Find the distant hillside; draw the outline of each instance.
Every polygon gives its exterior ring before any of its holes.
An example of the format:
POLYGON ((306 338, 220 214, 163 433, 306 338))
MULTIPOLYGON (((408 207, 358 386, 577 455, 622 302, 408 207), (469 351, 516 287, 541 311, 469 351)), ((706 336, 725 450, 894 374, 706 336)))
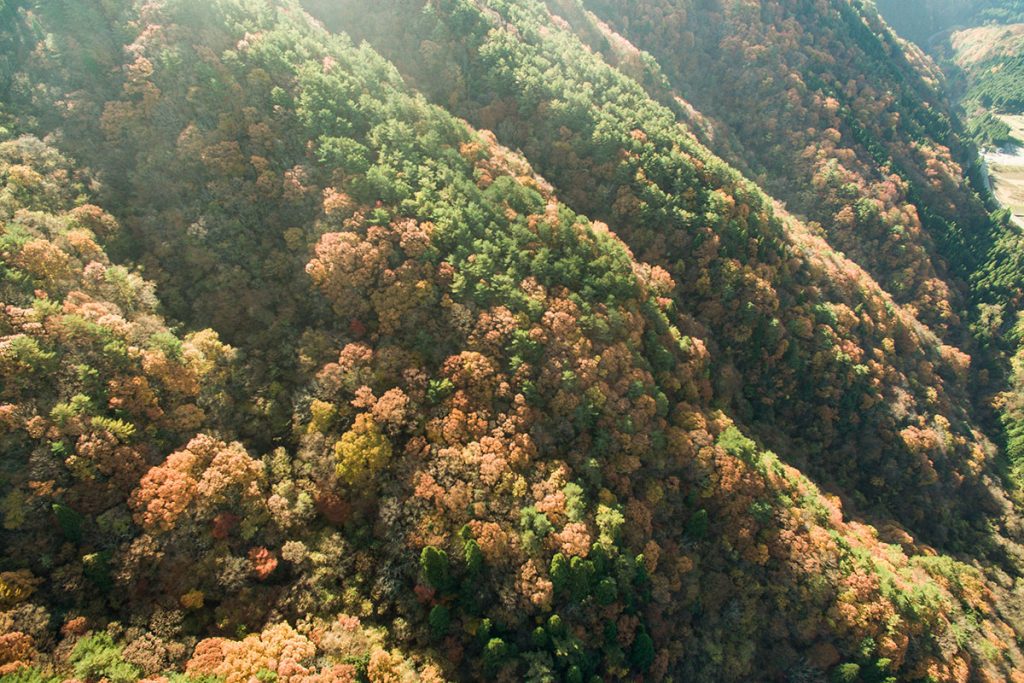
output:
POLYGON ((1024 24, 990 24, 956 31, 951 37, 951 44, 954 51, 955 62, 962 68, 968 69, 993 59, 1011 57, 1020 53, 1024 47, 1024 24))
POLYGON ((950 41, 954 63, 965 73, 966 89, 963 98, 964 105, 971 110, 977 109, 998 114, 1024 114, 1024 24, 983 26, 955 32, 950 41))
POLYGON ((1024 3, 1006 0, 949 3, 942 0, 927 0, 891 2, 882 0, 877 3, 880 11, 900 34, 917 41, 945 66, 953 79, 961 102, 968 111, 968 131, 980 144, 997 146, 1011 144, 1010 126, 997 118, 1001 114, 1017 114, 1024 111, 1024 61, 1021 57, 1024 42, 1024 7, 1024 3), (927 32, 932 40, 922 37, 927 32))
POLYGON ((878 9, 899 34, 927 48, 932 39, 945 39, 949 33, 960 28, 967 28, 989 23, 1005 24, 1024 21, 1024 3, 1020 0, 875 0, 878 9))

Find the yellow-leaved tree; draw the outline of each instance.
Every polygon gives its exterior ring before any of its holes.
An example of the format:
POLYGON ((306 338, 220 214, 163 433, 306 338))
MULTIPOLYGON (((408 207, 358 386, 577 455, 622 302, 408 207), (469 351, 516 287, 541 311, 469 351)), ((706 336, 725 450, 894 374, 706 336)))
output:
POLYGON ((356 487, 367 483, 389 463, 392 453, 391 443, 370 414, 358 414, 351 429, 344 434, 334 447, 337 464, 336 471, 340 481, 347 486, 356 487))

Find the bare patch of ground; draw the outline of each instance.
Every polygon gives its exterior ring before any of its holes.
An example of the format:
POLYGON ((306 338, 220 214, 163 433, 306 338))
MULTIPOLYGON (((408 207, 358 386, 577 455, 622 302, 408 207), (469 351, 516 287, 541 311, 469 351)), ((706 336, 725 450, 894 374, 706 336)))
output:
MULTIPOLYGON (((984 159, 986 163, 993 193, 1002 206, 1010 208, 1018 224, 1024 226, 1024 147, 1018 146, 983 153, 984 159)), ((1024 141, 1024 115, 1002 115, 998 117, 1010 126, 1013 137, 1024 141)))

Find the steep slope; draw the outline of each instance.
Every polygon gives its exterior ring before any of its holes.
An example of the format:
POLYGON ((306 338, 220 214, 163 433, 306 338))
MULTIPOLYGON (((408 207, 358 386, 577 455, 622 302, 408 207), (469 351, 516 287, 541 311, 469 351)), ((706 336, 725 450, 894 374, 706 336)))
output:
MULTIPOLYGON (((897 301, 913 307, 921 321, 971 356, 978 420, 994 431, 990 407, 1007 380, 1007 356, 1013 352, 1015 322, 1021 299, 1021 235, 1005 213, 990 216, 974 188, 981 187, 975 155, 939 85, 944 82, 935 67, 917 49, 894 37, 870 7, 845 0, 817 5, 801 2, 763 3, 759 12, 741 10, 740 5, 701 5, 675 0, 624 5, 608 2, 589 3, 660 60, 673 85, 716 121, 713 136, 703 136, 715 149, 760 171, 767 187, 791 208, 821 224, 830 243, 870 271, 897 301), (735 88, 716 87, 723 82, 736 84, 735 88), (694 49, 677 50, 680 41, 694 49)), ((1011 442, 1022 429, 1010 418, 1011 442)))
POLYGON ((824 4, 792 1, 763 3, 759 12, 744 11, 737 5, 712 6, 672 0, 625 5, 597 0, 589 4, 623 30, 626 36, 657 57, 675 86, 702 111, 724 122, 743 144, 742 153, 770 193, 785 201, 790 209, 824 226, 829 242, 865 267, 901 303, 913 305, 922 321, 941 332, 966 311, 964 282, 986 262, 997 231, 964 175, 975 162, 973 149, 965 145, 937 86, 939 75, 918 50, 894 38, 871 9, 843 0, 824 4), (680 41, 694 44, 691 50, 677 50, 680 41), (722 82, 733 84, 730 88, 713 87, 722 82))
POLYGON ((918 41, 921 31, 932 34, 931 38, 920 43, 943 67, 952 82, 951 93, 966 110, 968 130, 981 146, 1001 146, 1013 144, 1009 126, 995 115, 1020 112, 1022 101, 1019 57, 1021 28, 1024 17, 1024 4, 1016 0, 979 0, 952 4, 937 0, 921 0, 917 2, 878 2, 878 10, 900 33, 918 41), (921 21, 922 16, 930 17, 931 23, 921 21))
POLYGON ((953 63, 962 73, 966 85, 960 101, 971 116, 971 127, 982 136, 981 143, 1013 145, 1021 143, 1012 141, 1009 125, 994 118, 1001 114, 1021 115, 1024 111, 1024 24, 1004 24, 970 28, 953 33, 950 40, 950 50, 953 63))
MULTIPOLYGON (((1008 123, 997 116, 1001 108, 1015 109, 1019 94, 1019 49, 1016 24, 1024 17, 1019 1, 998 0, 993 2, 965 3, 959 9, 962 25, 950 25, 949 17, 945 18, 943 40, 932 42, 929 47, 949 73, 968 116, 968 130, 982 146, 1018 144, 1008 123)), ((971 278, 979 315, 974 327, 975 335, 988 342, 998 355, 1013 352, 1012 345, 1020 343, 1020 292, 1022 253, 1019 231, 1009 226, 1009 215, 1013 206, 1007 206, 997 215, 1006 227, 998 236, 987 263, 971 278)), ((1019 370, 1023 350, 1018 348, 1014 354, 1007 388, 994 402, 1001 410, 1011 480, 1019 492, 1024 470, 1024 415, 1020 407, 1024 398, 1024 377, 1019 370)), ((938 3, 933 0, 911 6, 882 2, 878 7, 899 31, 913 31, 915 19, 911 19, 902 11, 929 9, 938 3)), ((996 195, 1008 199, 1007 189, 1015 182, 1016 167, 1002 169, 1003 176, 996 178, 996 195)), ((993 366, 994 375, 1002 380, 1006 373, 1004 362, 993 366)))
MULTIPOLYGON (((979 543, 963 522, 987 507, 995 491, 984 485, 986 441, 973 428, 968 414, 967 357, 938 341, 854 264, 836 254, 802 225, 774 211, 762 193, 710 154, 679 126, 671 112, 651 101, 636 83, 606 66, 565 30, 541 27, 553 22, 542 4, 525 2, 487 13, 463 2, 422 13, 417 2, 394 2, 371 23, 355 20, 350 28, 373 38, 375 29, 406 23, 408 33, 425 37, 394 44, 380 35, 375 43, 405 69, 413 83, 480 126, 492 129, 508 144, 519 147, 560 190, 567 204, 607 221, 643 260, 660 265, 677 278, 676 307, 694 318, 711 346, 719 397, 775 449, 825 482, 832 482, 866 509, 894 517, 932 542, 979 543), (934 434, 950 433, 950 449, 925 447, 934 434), (952 513, 961 503, 972 508, 952 513)), ((330 3, 338 9, 338 26, 349 27, 345 3, 330 3)))
MULTIPOLYGON (((962 322, 949 328, 964 350, 971 352, 978 421, 991 425, 989 405, 1019 404, 1019 387, 1001 395, 1008 379, 1007 360, 1019 338, 1015 328, 1021 298, 1021 236, 1004 211, 989 217, 962 169, 972 167, 974 152, 965 140, 944 96, 931 85, 942 82, 928 59, 890 34, 869 7, 858 10, 856 4, 832 3, 811 13, 806 3, 763 4, 760 12, 741 12, 736 5, 707 15, 709 5, 696 9, 688 3, 641 3, 626 10, 614 3, 594 3, 645 46, 664 56, 665 71, 716 119, 714 128, 693 127, 716 149, 753 167, 765 164, 776 191, 791 207, 818 219, 825 225, 829 241, 876 274, 898 300, 907 301, 907 284, 922 276, 921 264, 933 259, 936 277, 923 284, 931 304, 910 300, 925 321, 928 305, 963 305, 962 322), (757 116, 734 93, 756 91, 757 116), (775 62, 782 60, 790 69, 787 81, 774 76, 775 62), (674 49, 679 41, 704 42, 691 52, 674 49), (720 81, 747 86, 724 90, 713 86, 720 81), (909 276, 898 264, 907 263, 919 272, 909 276), (757 135, 761 125, 772 130, 768 136, 757 135), (846 36, 836 47, 828 41, 846 36), (745 147, 738 140, 757 140, 745 147), (751 59, 738 59, 742 49, 751 59)), ((1019 498, 1022 425, 1016 410, 1001 412, 1011 467, 1010 486, 1019 498)), ((969 133, 978 135, 978 120, 970 120, 969 133)))
POLYGON ((994 25, 979 26, 955 32, 951 37, 950 41, 955 52, 957 64, 962 68, 970 68, 984 61, 1001 56, 1013 56, 1019 53, 1022 31, 1021 24, 992 24, 994 25))
MULTIPOLYGON (((81 185, 58 154, 30 138, 3 145, 1 376, 3 388, 5 543, 20 550, 0 557, 0 666, 20 677, 128 680, 176 670, 234 680, 562 680, 655 679, 705 680, 1010 679, 1022 668, 1013 577, 954 561, 891 525, 884 533, 844 515, 840 501, 745 435, 749 428, 847 497, 855 511, 896 519, 927 541, 974 550, 1014 571, 1013 512, 991 479, 990 447, 967 413, 965 358, 938 340, 866 275, 699 144, 637 84, 594 57, 538 3, 450 4, 402 19, 432 39, 409 50, 381 42, 428 93, 522 149, 533 164, 416 95, 378 53, 320 29, 292 1, 228 0, 205 4, 168 0, 132 3, 46 2, 18 17, 46 37, 16 70, 9 103, 18 127, 44 135, 79 164, 81 185), (139 259, 166 308, 192 330, 209 324, 235 348, 205 330, 176 337, 154 311, 153 286, 104 257, 101 242, 122 260, 139 259), (464 84, 452 91, 425 74, 439 66, 464 84), (55 367, 69 382, 40 382, 55 367), (101 202, 117 219, 81 204, 101 202)), ((397 2, 374 16, 394 20, 409 6, 397 2)))

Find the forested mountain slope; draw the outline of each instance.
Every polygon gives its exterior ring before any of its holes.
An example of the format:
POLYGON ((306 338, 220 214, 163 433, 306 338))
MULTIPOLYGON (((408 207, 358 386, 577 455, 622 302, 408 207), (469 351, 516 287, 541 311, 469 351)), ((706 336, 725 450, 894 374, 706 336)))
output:
MULTIPOLYGON (((795 211, 821 225, 830 244, 866 268, 897 301, 913 308, 918 318, 971 356, 980 409, 1005 387, 1005 355, 1014 353, 1016 314, 1021 296, 1021 236, 1004 214, 990 215, 975 150, 943 91, 944 77, 922 52, 893 35, 870 6, 846 2, 819 3, 789 2, 762 3, 757 13, 732 4, 716 5, 669 0, 622 6, 597 0, 589 4, 643 48, 652 50, 673 85, 718 124, 707 142, 727 157, 756 170, 763 185, 795 211), (691 50, 674 49, 680 42, 694 46, 691 50), (726 81, 738 87, 716 87, 726 81)), ((1019 440, 1019 419, 1003 413, 1014 441, 1019 440)), ((974 19, 989 15, 977 8, 974 19)))
POLYGON ((652 51, 674 84, 701 111, 725 123, 743 146, 741 153, 766 189, 796 212, 822 225, 831 244, 867 268, 900 303, 912 304, 921 320, 940 332, 966 310, 964 282, 983 267, 998 235, 967 177, 975 161, 973 148, 966 144, 939 88, 941 76, 920 51, 898 40, 871 9, 844 0, 828 3, 762 2, 758 13, 728 3, 720 7, 683 0, 659 0, 638 3, 625 12, 616 4, 596 0, 591 4, 640 47, 652 51), (680 42, 694 45, 690 50, 674 49, 680 42), (722 81, 734 84, 730 88, 713 87, 722 81))
POLYGON ((1012 24, 977 27, 954 33, 949 41, 955 65, 965 71, 968 83, 967 91, 962 98, 966 106, 1004 114, 1024 114, 1024 42, 1024 24, 1012 24))
MULTIPOLYGON (((326 30, 292 0, 85 2, 4 3, 3 128, 0 146, 0 541, 0 674, 14 681, 159 679, 339 681, 466 680, 1015 680, 1021 670, 1021 526, 997 437, 976 407, 970 353, 999 364, 967 326, 978 298, 969 276, 994 259, 999 234, 952 158, 969 153, 924 66, 894 60, 905 125, 889 119, 863 94, 847 103, 856 126, 806 92, 773 126, 790 137, 811 118, 879 136, 891 173, 864 140, 842 149, 805 132, 819 165, 808 162, 790 185, 769 183, 784 147, 757 148, 726 109, 682 79, 682 62, 642 55, 575 3, 386 0, 377 4, 309 1, 326 30), (703 145, 717 132, 723 153, 786 201, 793 213, 703 145), (821 182, 822 164, 846 184, 821 182), (900 246, 881 239, 900 226, 900 246)), ((854 30, 860 10, 838 1, 820 10, 835 31, 854 30)), ((737 14, 721 30, 751 27, 770 53, 775 30, 737 14)), ((784 97, 763 86, 766 113, 784 97)), ((1001 293, 1020 285, 1009 262, 1001 293)))
MULTIPOLYGON (((541 3, 516 3, 497 16, 461 5, 451 10, 463 24, 438 11, 417 13, 414 2, 397 2, 391 15, 379 13, 381 28, 406 16, 413 29, 433 40, 380 43, 418 86, 440 100, 449 82, 461 83, 451 108, 524 151, 573 207, 607 221, 641 259, 661 265, 676 278, 675 304, 702 325, 716 361, 719 400, 730 402, 736 414, 756 426, 764 437, 825 479, 833 479, 872 504, 880 504, 922 533, 930 533, 924 511, 964 497, 939 493, 941 480, 956 471, 939 466, 934 475, 910 476, 913 448, 879 436, 906 428, 911 413, 923 418, 914 428, 931 429, 927 416, 940 406, 925 396, 937 390, 950 393, 944 418, 955 432, 970 422, 960 410, 968 408, 966 357, 940 342, 904 309, 897 306, 853 262, 844 259, 797 222, 773 210, 768 199, 695 142, 666 109, 649 99, 639 85, 591 55, 569 31, 546 28, 551 19, 541 3), (876 469, 862 464, 875 459, 885 464, 876 469), (945 377, 916 375, 926 368, 945 377)), ((979 434, 963 433, 964 458, 979 434)), ((944 521, 933 530, 945 537, 954 529, 944 521)))
POLYGON ((1024 82, 1021 59, 1021 32, 1024 20, 1024 4, 1016 0, 988 0, 984 2, 945 3, 941 0, 921 0, 917 2, 878 2, 879 10, 899 33, 917 40, 941 64, 951 78, 953 95, 966 112, 967 128, 980 145, 1003 147, 1021 143, 1011 135, 1011 127, 999 116, 1021 114, 1024 110, 1024 82), (930 39, 921 38, 921 31, 932 33, 930 39), (930 17, 932 24, 920 21, 922 16, 930 17))

